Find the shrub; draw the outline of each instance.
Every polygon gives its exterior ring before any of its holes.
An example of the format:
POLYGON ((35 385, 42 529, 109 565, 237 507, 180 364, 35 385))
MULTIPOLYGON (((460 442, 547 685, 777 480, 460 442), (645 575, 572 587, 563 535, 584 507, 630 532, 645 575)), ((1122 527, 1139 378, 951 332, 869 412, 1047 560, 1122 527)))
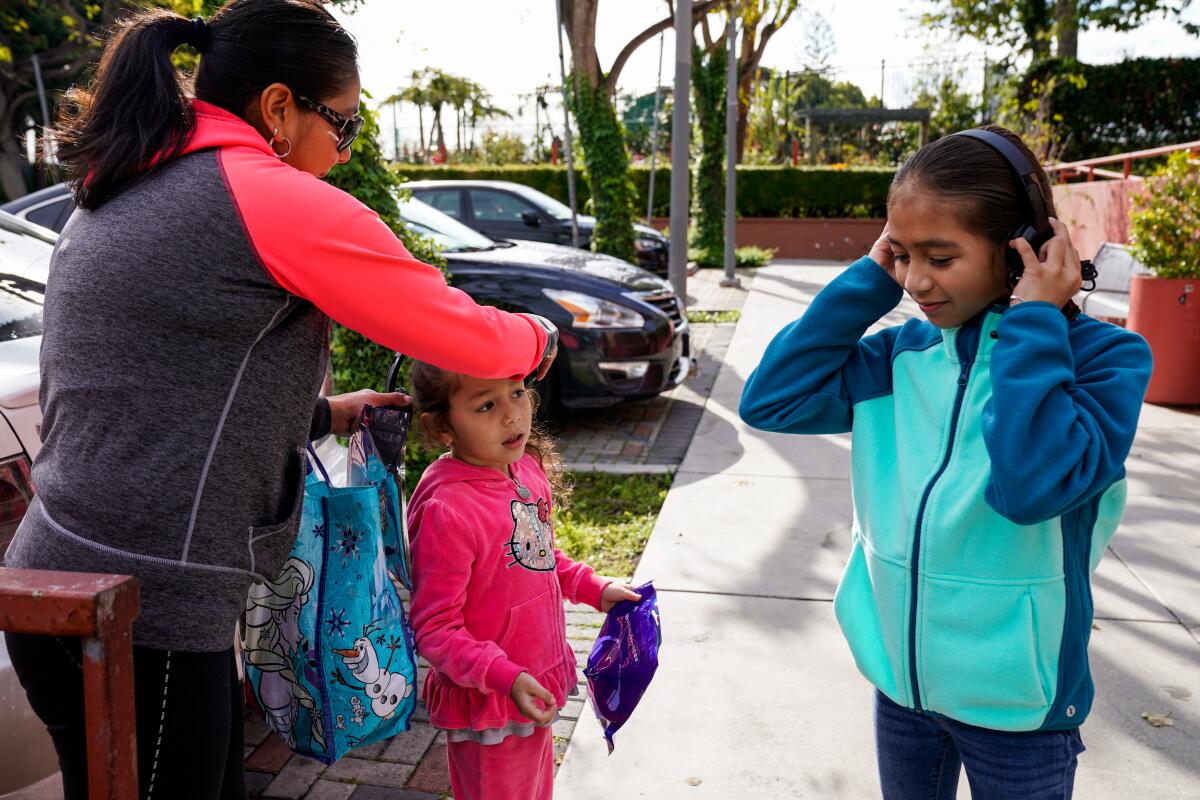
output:
POLYGON ((1185 152, 1175 152, 1153 177, 1147 180, 1147 190, 1134 196, 1130 238, 1132 253, 1149 269, 1160 278, 1200 278, 1200 159, 1185 152))
POLYGON ((1102 156, 1200 139, 1200 58, 1139 58, 1111 64, 1093 65, 1060 59, 1047 60, 1026 73, 1016 91, 1022 104, 1034 100, 1037 86, 1053 86, 1049 99, 1049 111, 1064 134, 1065 149, 1062 157, 1069 161, 1102 156))
MULTIPOLYGON (((894 168, 863 168, 759 166, 741 165, 737 171, 737 215, 745 217, 881 218, 886 216, 886 195, 894 172, 894 168)), ((406 164, 396 168, 402 180, 488 180, 511 181, 530 186, 564 203, 568 202, 567 172, 565 166, 538 165, 486 166, 431 166, 406 164)), ((655 171, 655 216, 669 215, 670 167, 658 167, 655 171)), ((634 167, 630 171, 637 194, 635 209, 640 216, 647 206, 649 168, 634 167)), ((580 174, 576 183, 579 210, 586 209, 589 198, 586 182, 580 174)))
MULTIPOLYGON (((351 194, 373 210, 397 235, 411 254, 420 261, 444 268, 445 262, 430 239, 414 234, 400 219, 397 202, 399 179, 387 166, 377 140, 378 126, 376 115, 364 103, 359 111, 365 119, 363 131, 352 146, 352 158, 348 163, 338 166, 330 173, 329 182, 351 194)), ((335 324, 331 336, 331 368, 335 393, 348 392, 366 388, 383 391, 386 377, 395 353, 352 330, 335 324)), ((406 455, 407 475, 410 490, 428 463, 437 455, 420 445, 414 435, 410 440, 406 455)), ((400 386, 407 383, 407 366, 400 374, 400 386)))

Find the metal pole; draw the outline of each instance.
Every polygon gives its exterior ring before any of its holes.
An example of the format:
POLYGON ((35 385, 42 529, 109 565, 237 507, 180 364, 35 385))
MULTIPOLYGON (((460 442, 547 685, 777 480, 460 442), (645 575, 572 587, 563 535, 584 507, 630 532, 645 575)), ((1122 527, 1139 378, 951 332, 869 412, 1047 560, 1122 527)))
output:
POLYGON ((43 127, 49 130, 51 123, 46 95, 41 72, 39 59, 37 54, 32 54, 31 59, 34 71, 36 90, 38 94, 43 122, 43 127))
POLYGON ((664 42, 664 34, 660 34, 659 41, 660 46, 654 108, 652 124, 650 169, 648 191, 648 198, 646 222, 648 226, 653 215, 655 180, 656 161, 658 146, 659 120, 660 109, 662 74, 662 65, 664 42))
POLYGON ((672 131, 672 169, 671 173, 669 278, 681 304, 686 304, 687 258, 689 218, 690 147, 690 83, 692 60, 692 0, 677 0, 675 10, 676 58, 672 131))
POLYGON ((36 90, 38 95, 43 123, 43 158, 46 163, 53 164, 57 163, 54 145, 50 135, 51 120, 38 56, 35 52, 31 57, 34 73, 36 90))
POLYGON ((736 149, 738 98, 738 60, 736 50, 736 21, 731 12, 731 18, 729 23, 726 106, 726 176, 725 199, 725 246, 724 259, 725 275, 720 286, 740 288, 740 281, 735 273, 736 223, 736 149))
POLYGON ((985 52, 983 60, 983 69, 982 108, 982 117, 981 124, 985 124, 991 122, 988 92, 989 70, 989 63, 987 54, 985 52))
POLYGON ((879 108, 885 108, 886 106, 884 99, 886 70, 886 61, 884 58, 881 62, 881 88, 879 100, 879 108))
POLYGON ((569 205, 571 209, 571 239, 573 247, 579 248, 579 232, 577 214, 577 202, 571 126, 569 121, 567 75, 565 68, 563 45, 561 3, 566 0, 556 0, 556 6, 558 41, 558 51, 561 77, 565 135, 565 142, 568 176, 568 185, 569 205))
POLYGON ((396 107, 399 103, 392 103, 393 138, 394 142, 393 162, 399 162, 399 156, 400 140, 397 119, 397 112, 396 107))

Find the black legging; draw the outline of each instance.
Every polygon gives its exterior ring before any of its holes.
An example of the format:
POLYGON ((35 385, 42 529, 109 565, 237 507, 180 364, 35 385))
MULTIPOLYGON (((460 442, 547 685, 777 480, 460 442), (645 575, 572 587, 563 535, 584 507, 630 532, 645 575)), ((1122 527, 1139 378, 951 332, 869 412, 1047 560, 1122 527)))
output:
MULTIPOLYGON (((243 701, 232 649, 217 653, 174 652, 135 647, 133 653, 137 735, 139 796, 146 800, 244 800, 246 796, 243 768, 243 701)), ((79 639, 5 633, 9 656, 33 709, 47 727, 58 754, 63 777, 65 800, 88 799, 84 699, 79 639)))

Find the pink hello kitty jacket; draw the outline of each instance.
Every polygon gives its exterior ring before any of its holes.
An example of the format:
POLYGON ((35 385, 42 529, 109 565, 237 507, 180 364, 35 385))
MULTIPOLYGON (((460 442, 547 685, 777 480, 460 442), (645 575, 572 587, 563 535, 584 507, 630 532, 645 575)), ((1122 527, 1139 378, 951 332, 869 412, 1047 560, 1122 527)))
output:
POLYGON ((560 709, 576 680, 576 659, 566 637, 563 598, 599 609, 602 591, 610 581, 600 579, 588 565, 573 562, 553 545, 549 481, 533 456, 527 453, 511 470, 531 496, 522 499, 514 482, 495 470, 474 466, 446 455, 427 468, 413 496, 408 515, 411 536, 413 591, 410 611, 418 650, 431 665, 424 688, 431 724, 441 729, 482 731, 530 721, 519 712, 508 694, 519 673, 528 672, 553 694, 560 709))

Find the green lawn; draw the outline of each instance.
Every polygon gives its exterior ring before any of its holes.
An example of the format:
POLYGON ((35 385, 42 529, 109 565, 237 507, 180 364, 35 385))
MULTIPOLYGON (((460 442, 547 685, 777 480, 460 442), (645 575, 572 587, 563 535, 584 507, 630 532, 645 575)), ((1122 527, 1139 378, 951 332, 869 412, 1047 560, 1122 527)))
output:
POLYGON ((602 576, 632 577, 672 481, 672 475, 616 475, 601 473, 575 474, 575 488, 570 507, 565 510, 556 509, 554 515, 555 534, 558 545, 571 559, 588 563, 602 576))
POLYGON ((741 316, 741 309, 732 309, 730 310, 688 310, 687 315, 688 321, 693 324, 730 323, 735 323, 739 321, 741 316))

